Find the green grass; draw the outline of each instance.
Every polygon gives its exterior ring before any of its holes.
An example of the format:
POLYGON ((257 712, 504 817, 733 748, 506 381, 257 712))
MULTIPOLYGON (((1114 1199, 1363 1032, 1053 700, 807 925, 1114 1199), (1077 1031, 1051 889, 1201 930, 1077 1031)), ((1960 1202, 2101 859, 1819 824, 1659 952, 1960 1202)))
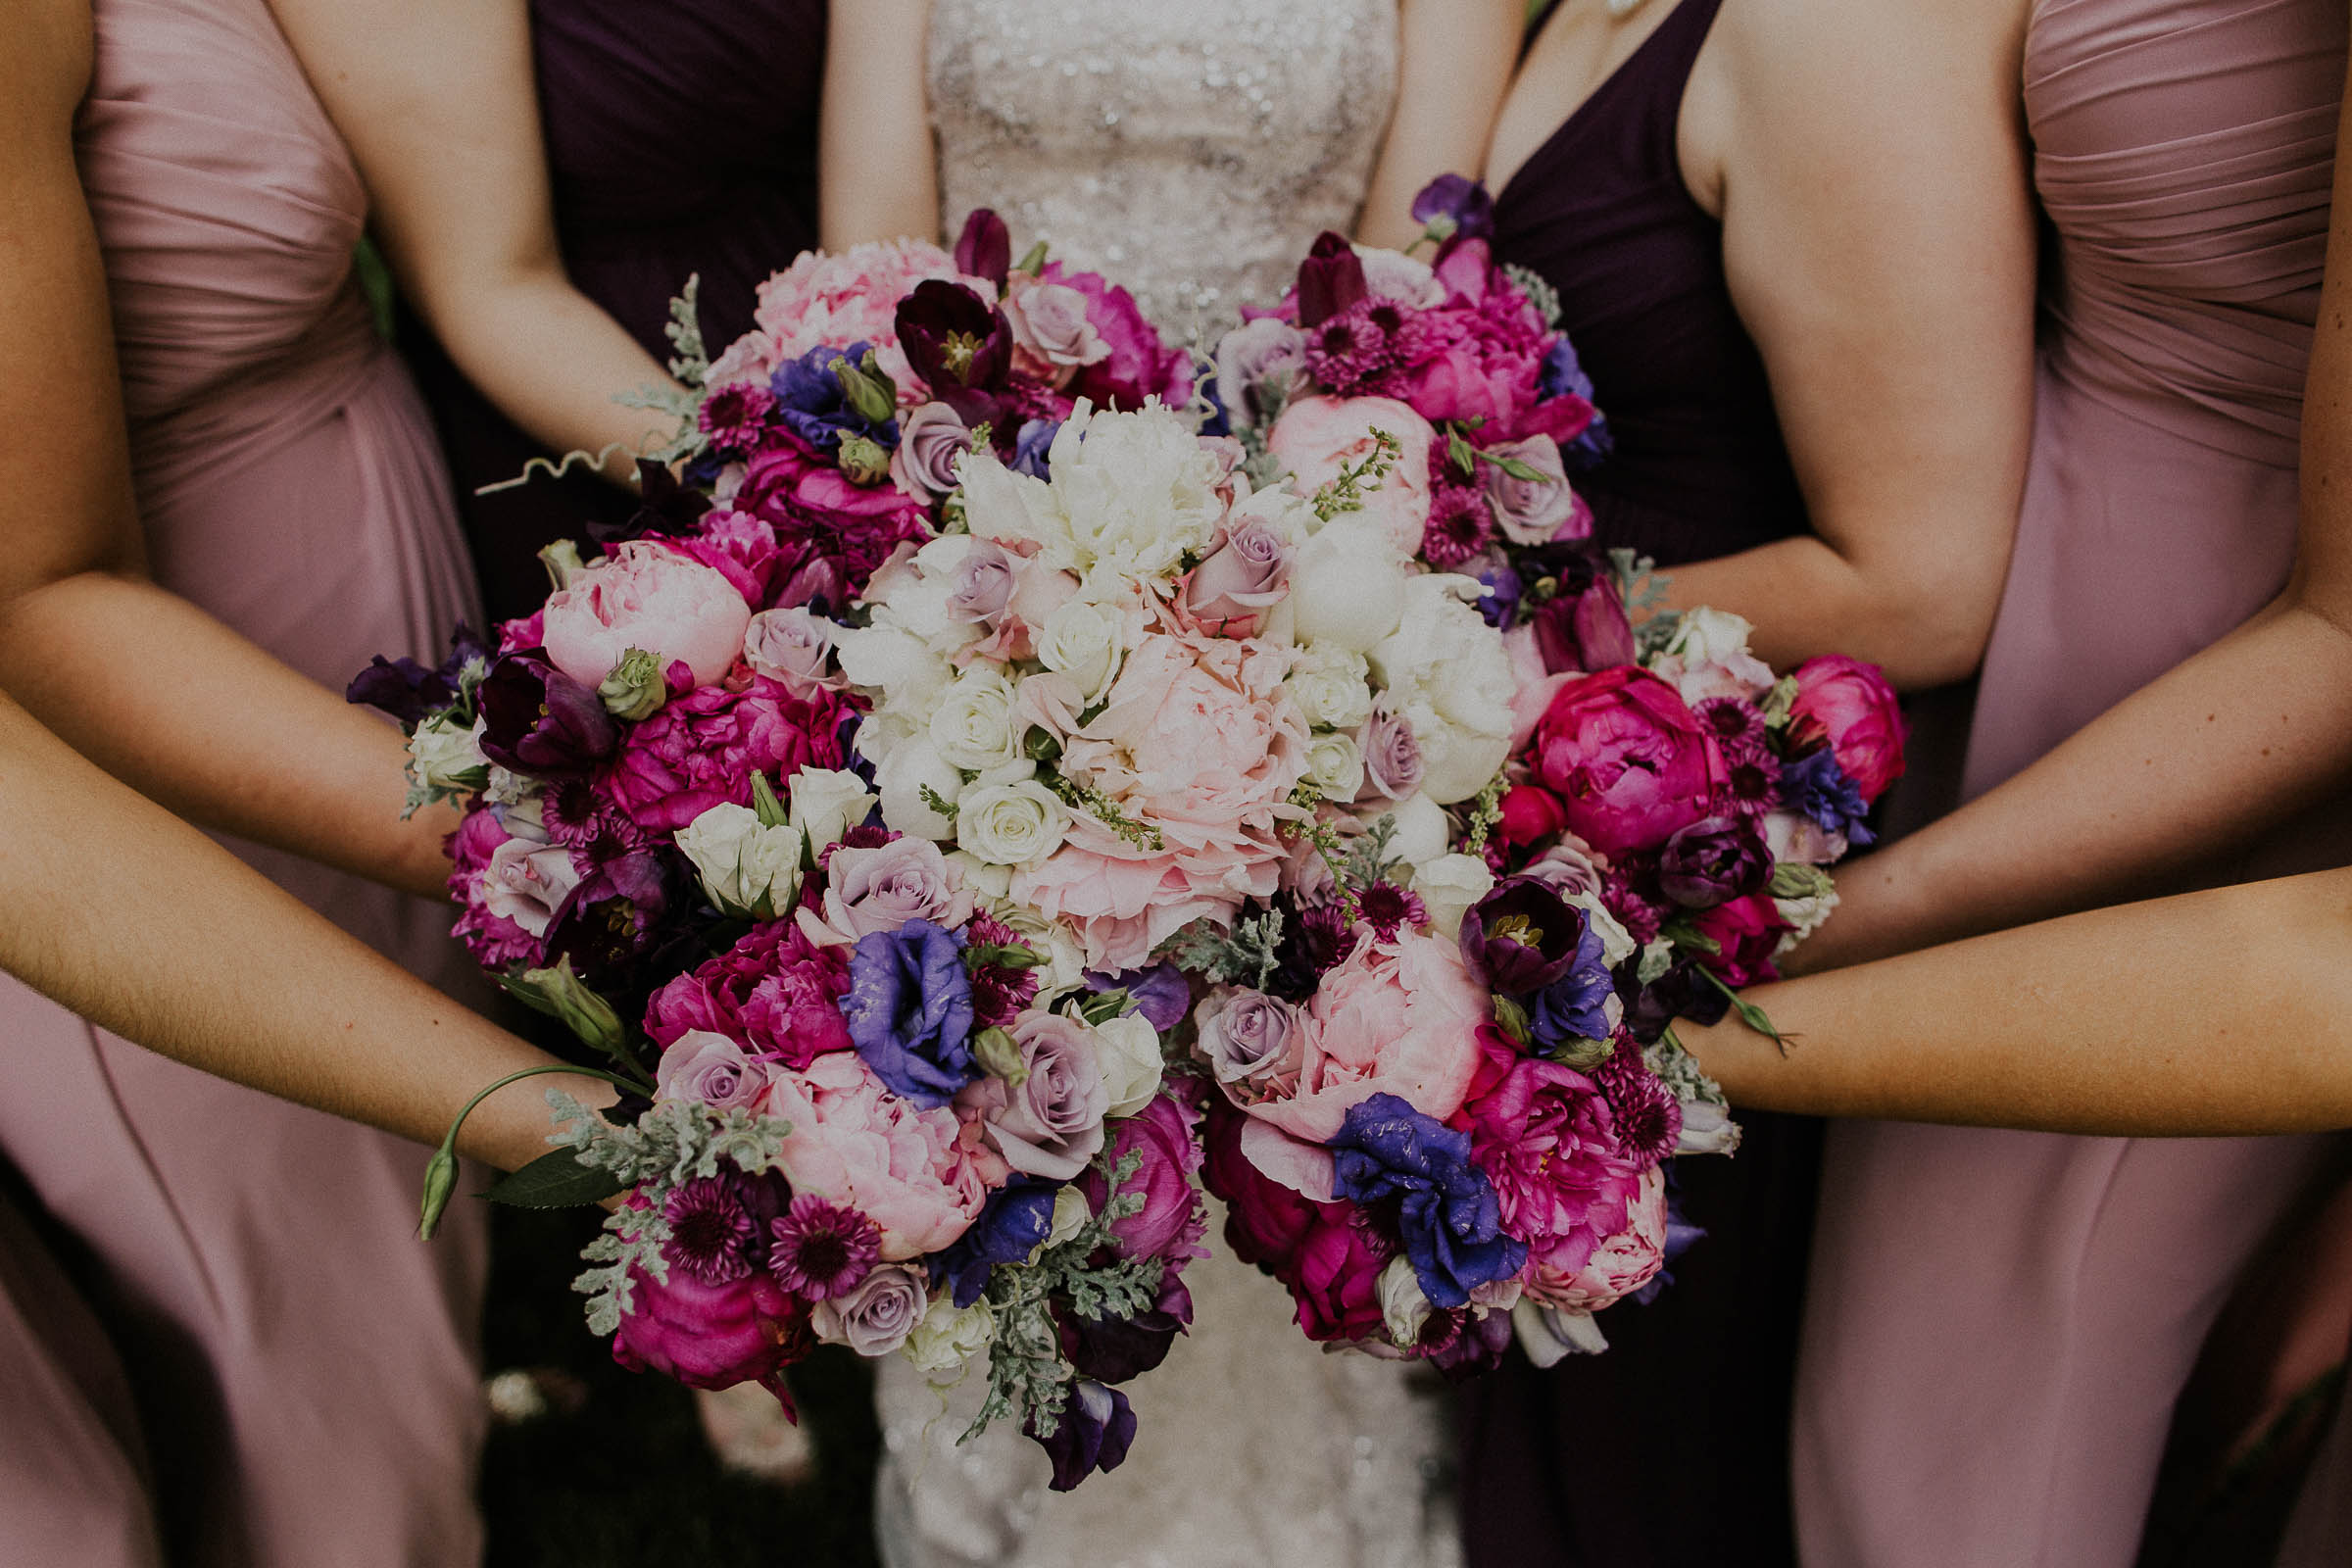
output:
POLYGON ((878 1443, 867 1371, 847 1351, 821 1349, 793 1373, 803 1418, 814 1435, 821 1468, 811 1481, 790 1492, 722 1473, 703 1441, 689 1393, 665 1379, 623 1371, 583 1325, 580 1298, 568 1290, 580 1247, 596 1227, 594 1215, 577 1210, 530 1211, 500 1208, 493 1213, 494 1256, 485 1332, 487 1367, 553 1367, 579 1379, 587 1394, 580 1409, 492 1431, 481 1491, 489 1529, 488 1568, 858 1568, 876 1561, 870 1534, 870 1499, 878 1443))

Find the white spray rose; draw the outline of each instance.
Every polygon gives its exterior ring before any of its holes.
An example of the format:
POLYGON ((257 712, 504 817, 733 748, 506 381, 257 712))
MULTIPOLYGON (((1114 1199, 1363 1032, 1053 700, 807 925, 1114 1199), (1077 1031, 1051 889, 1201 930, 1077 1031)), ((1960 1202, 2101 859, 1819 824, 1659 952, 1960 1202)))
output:
POLYGON ((1482 858, 1465 854, 1443 854, 1412 868, 1411 888, 1423 900, 1432 933, 1448 941, 1455 940, 1466 911, 1494 887, 1494 875, 1482 858))
POLYGON ((1752 625, 1742 616, 1707 606, 1682 612, 1665 650, 1688 661, 1720 663, 1748 654, 1752 625))
POLYGON ((1119 1118, 1139 1114, 1157 1092, 1162 1078, 1163 1057, 1159 1036, 1148 1019, 1136 1012, 1108 1020, 1096 1027, 1096 1044, 1109 1101, 1106 1117, 1119 1118))
POLYGON ((951 841, 956 833, 954 818, 933 807, 925 792, 949 806, 956 806, 966 785, 962 772, 945 760, 926 736, 916 736, 892 749, 877 766, 876 775, 885 824, 898 832, 934 841, 951 841))
POLYGON ((1613 968, 1631 956, 1639 946, 1623 925, 1609 910, 1596 892, 1563 894, 1563 902, 1583 911, 1587 918, 1589 928, 1600 940, 1605 964, 1613 968))
POLYGON ((1020 759, 1023 727, 1015 710, 1015 689, 997 667, 977 664, 960 676, 941 698, 928 723, 929 737, 943 759, 957 767, 979 771, 1020 759))
POLYGON ((1374 699, 1369 683, 1368 662, 1361 653, 1336 646, 1317 645, 1286 680, 1293 698, 1311 726, 1355 731, 1370 717, 1374 699))
POLYGON ((847 829, 863 822, 877 800, 858 773, 844 769, 823 769, 805 766, 794 775, 789 786, 789 819, 805 838, 813 853, 840 841, 847 829))
POLYGON ((1070 599, 1051 613, 1034 637, 1038 661, 1049 670, 1067 676, 1090 704, 1105 690, 1119 669, 1123 651, 1120 618, 1103 605, 1081 599, 1070 599))
POLYGON ((856 686, 884 696, 887 700, 923 708, 946 688, 953 675, 953 665, 920 638, 903 628, 883 623, 842 630, 835 649, 845 676, 856 686))
POLYGON ((1026 865, 1041 861, 1061 845, 1071 820, 1067 808, 1049 789, 1032 780, 973 787, 960 798, 956 820, 957 844, 978 859, 999 865, 1026 865))
POLYGON ((805 842, 800 830, 788 825, 764 826, 751 808, 722 803, 706 810, 674 835, 677 847, 695 865, 706 891, 722 911, 743 918, 772 918, 789 907, 799 888, 805 842))
POLYGON ((936 1298, 903 1344, 902 1352, 913 1367, 936 1380, 947 1374, 958 1374, 970 1360, 988 1349, 994 1339, 994 1313, 985 1298, 966 1308, 956 1308, 947 1296, 936 1298))
POLYGON ((1363 787, 1364 761, 1360 747, 1352 734, 1336 731, 1314 736, 1309 743, 1306 761, 1306 779, 1328 799, 1344 802, 1352 801, 1363 787))
POLYGON ((470 727, 457 723, 445 714, 419 725, 410 739, 409 750, 416 780, 429 788, 457 791, 477 787, 487 780, 489 763, 478 748, 479 722, 470 727))

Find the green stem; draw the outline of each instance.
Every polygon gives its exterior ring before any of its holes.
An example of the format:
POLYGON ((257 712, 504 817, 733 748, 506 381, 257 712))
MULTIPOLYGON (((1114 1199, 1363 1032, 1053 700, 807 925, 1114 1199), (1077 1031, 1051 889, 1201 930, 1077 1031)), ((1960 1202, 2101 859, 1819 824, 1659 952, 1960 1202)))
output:
POLYGON ((1754 1031, 1772 1040, 1784 1057, 1788 1053, 1788 1043, 1762 1008, 1742 999, 1737 990, 1704 965, 1696 965, 1701 974, 1723 994, 1745 1025, 1754 1031))
POLYGON ((463 1126, 474 1109, 493 1093, 524 1078, 542 1074, 557 1073, 597 1078, 628 1091, 650 1093, 652 1085, 600 1069, 564 1063, 540 1064, 506 1075, 474 1095, 459 1112, 427 1164, 420 1206, 419 1240, 431 1240, 456 1186, 458 1163, 455 1146, 463 1126))

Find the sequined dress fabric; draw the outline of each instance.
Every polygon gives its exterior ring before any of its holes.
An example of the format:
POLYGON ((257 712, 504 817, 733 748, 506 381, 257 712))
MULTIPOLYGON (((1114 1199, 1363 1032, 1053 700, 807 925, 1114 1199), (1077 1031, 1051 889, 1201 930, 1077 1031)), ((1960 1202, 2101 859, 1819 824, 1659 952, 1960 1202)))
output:
MULTIPOLYGON (((1396 95, 1396 0, 934 0, 929 50, 945 226, 953 233, 972 207, 992 206, 1006 219, 1019 248, 1041 238, 1070 264, 1097 267, 1133 291, 1162 328, 1206 345, 1246 302, 1274 299, 1318 230, 1352 228, 1396 95)), ((1325 1353, 1298 1333, 1284 1290, 1222 1250, 1220 1214, 1209 1227, 1215 1254, 1189 1267, 1196 1324, 1160 1368, 1129 1385, 1140 1431, 1125 1464, 1066 1494, 1049 1493, 1043 1452, 1007 1427, 958 1446, 980 1396, 975 1383, 938 1392, 895 1357, 880 1363, 879 1396, 887 1447, 876 1520, 887 1568, 1448 1568, 1460 1559, 1446 1475, 1450 1446, 1441 1395, 1423 1373, 1362 1355, 1325 1353)))
POLYGON ((1287 283, 1306 246, 1320 229, 1351 231, 1394 101, 1397 65, 1396 0, 936 0, 931 13, 929 74, 945 231, 953 235, 972 208, 995 207, 1022 245, 1044 239, 1065 263, 1100 269, 1130 290, 1162 328, 1206 344, 1249 301, 1270 301, 1287 283))

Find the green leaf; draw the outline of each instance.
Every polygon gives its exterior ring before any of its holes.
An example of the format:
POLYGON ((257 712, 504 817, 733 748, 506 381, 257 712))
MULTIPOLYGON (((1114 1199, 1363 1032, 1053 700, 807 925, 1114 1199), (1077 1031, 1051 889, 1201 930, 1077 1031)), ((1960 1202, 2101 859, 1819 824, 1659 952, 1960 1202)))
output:
POLYGON ((764 774, 755 769, 752 775, 752 789, 755 811, 761 826, 772 828, 786 825, 789 819, 787 812, 764 774))
POLYGON ((539 1157, 498 1181, 482 1195, 491 1201, 526 1208, 552 1208, 592 1205, 625 1190, 626 1186, 612 1172, 581 1164, 569 1149, 559 1149, 539 1157))

